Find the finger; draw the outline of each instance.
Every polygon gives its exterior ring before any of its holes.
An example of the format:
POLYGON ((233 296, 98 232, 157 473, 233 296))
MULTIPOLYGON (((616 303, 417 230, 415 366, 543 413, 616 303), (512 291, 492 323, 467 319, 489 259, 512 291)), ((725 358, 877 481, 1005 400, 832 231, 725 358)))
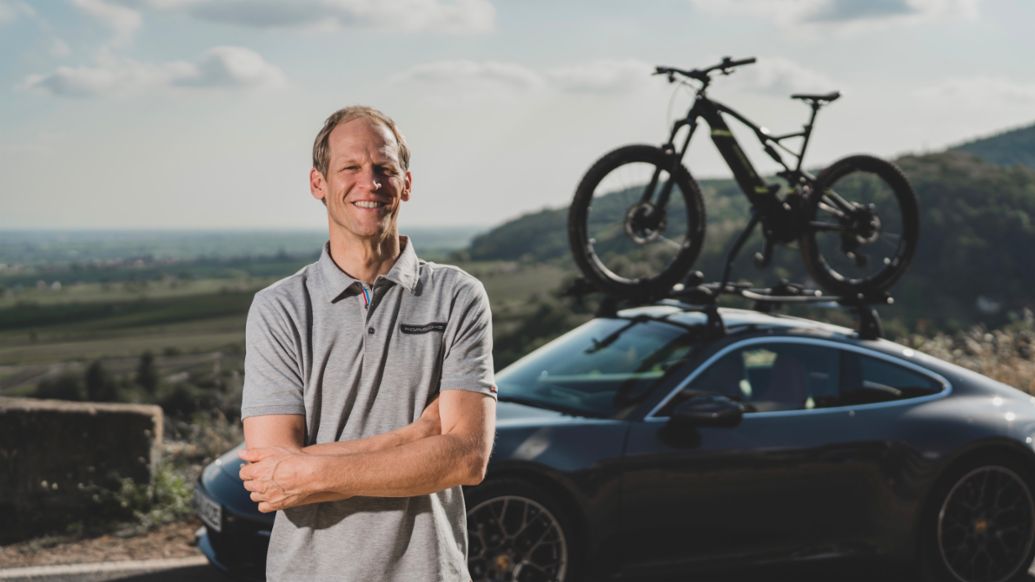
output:
POLYGON ((262 493, 252 491, 250 494, 250 499, 254 502, 258 503, 259 502, 267 501, 262 493))
POLYGON ((258 491, 259 487, 258 482, 254 480, 244 480, 243 485, 244 489, 248 491, 258 491))
POLYGON ((250 465, 243 465, 239 471, 239 477, 242 481, 246 481, 255 478, 254 471, 250 465))
POLYGON ((255 462, 261 460, 265 455, 265 449, 243 449, 237 453, 240 458, 248 462, 255 462))
POLYGON ((270 503, 266 502, 262 502, 258 504, 258 510, 262 513, 269 513, 275 511, 272 507, 270 503))

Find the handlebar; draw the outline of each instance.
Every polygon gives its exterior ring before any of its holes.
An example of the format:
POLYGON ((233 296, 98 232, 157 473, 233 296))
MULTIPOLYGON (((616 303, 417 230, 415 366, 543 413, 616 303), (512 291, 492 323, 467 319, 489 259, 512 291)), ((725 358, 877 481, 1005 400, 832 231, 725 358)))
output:
POLYGON ((718 70, 725 75, 730 74, 734 68, 755 63, 757 59, 753 57, 735 60, 730 57, 724 57, 720 63, 704 69, 699 69, 685 70, 673 67, 656 66, 654 74, 667 74, 670 82, 675 81, 675 75, 679 75, 705 83, 709 82, 711 73, 718 70))

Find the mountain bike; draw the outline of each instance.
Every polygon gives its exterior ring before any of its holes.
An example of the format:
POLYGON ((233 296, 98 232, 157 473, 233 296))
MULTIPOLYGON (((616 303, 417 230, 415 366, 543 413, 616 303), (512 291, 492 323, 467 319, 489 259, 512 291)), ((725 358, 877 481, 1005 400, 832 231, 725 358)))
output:
POLYGON ((819 109, 840 97, 840 93, 790 95, 811 107, 811 115, 801 131, 775 136, 733 109, 708 97, 707 91, 715 74, 729 75, 738 67, 755 63, 755 58, 736 60, 726 57, 719 64, 703 69, 684 70, 672 67, 656 66, 655 74, 666 75, 670 82, 696 82, 696 94, 688 114, 674 123, 668 141, 661 146, 629 145, 610 152, 593 164, 579 183, 568 216, 569 241, 576 262, 590 284, 611 295, 642 300, 666 296, 673 286, 689 276, 691 267, 701 251, 705 230, 705 211, 700 188, 682 161, 702 119, 709 127, 712 140, 752 207, 749 221, 728 251, 720 289, 725 288, 735 256, 760 223, 763 235, 763 249, 753 257, 758 267, 769 265, 774 245, 798 243, 808 275, 824 290, 835 295, 862 299, 886 292, 904 272, 914 252, 918 234, 918 211, 914 191, 901 171, 891 163, 869 155, 855 155, 838 160, 814 177, 801 167, 819 109), (786 184, 770 184, 758 174, 723 118, 730 116, 751 130, 765 153, 783 169, 774 174, 786 184), (800 148, 796 152, 783 142, 800 137, 800 148), (680 148, 675 144, 685 127, 680 148), (789 164, 780 153, 793 157, 789 164))

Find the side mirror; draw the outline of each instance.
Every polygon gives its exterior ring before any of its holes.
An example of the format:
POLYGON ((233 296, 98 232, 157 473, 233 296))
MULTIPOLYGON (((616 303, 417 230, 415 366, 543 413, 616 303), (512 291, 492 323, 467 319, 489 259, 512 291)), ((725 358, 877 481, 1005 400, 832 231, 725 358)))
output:
POLYGON ((730 427, 738 425, 742 419, 744 408, 742 404, 724 396, 713 394, 703 394, 705 395, 694 396, 677 405, 673 411, 669 423, 683 426, 730 427))

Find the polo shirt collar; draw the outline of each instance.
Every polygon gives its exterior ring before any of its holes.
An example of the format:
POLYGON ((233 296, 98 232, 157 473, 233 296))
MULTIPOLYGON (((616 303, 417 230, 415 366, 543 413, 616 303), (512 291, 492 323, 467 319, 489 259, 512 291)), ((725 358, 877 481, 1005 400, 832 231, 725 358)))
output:
MULTIPOLYGON (((331 257, 329 247, 329 241, 323 245, 321 256, 317 262, 325 297, 330 302, 335 302, 343 297, 358 294, 361 282, 341 270, 331 257)), ((379 276, 403 287, 411 292, 415 292, 419 279, 419 262, 411 238, 400 235, 400 243, 403 248, 401 253, 388 273, 379 276)))

